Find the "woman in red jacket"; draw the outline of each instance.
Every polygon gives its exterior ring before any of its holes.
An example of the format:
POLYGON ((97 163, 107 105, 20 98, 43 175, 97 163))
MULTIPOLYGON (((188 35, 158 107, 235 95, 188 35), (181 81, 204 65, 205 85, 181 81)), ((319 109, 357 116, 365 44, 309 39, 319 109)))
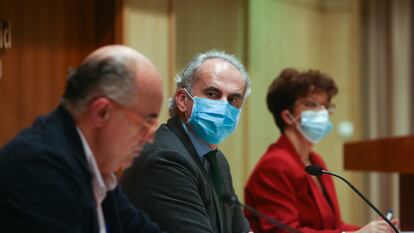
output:
MULTIPOLYGON (((305 166, 313 164, 327 170, 326 165, 318 154, 312 151, 313 145, 317 143, 331 130, 332 126, 328 116, 333 113, 334 107, 330 100, 337 94, 338 90, 333 80, 328 76, 317 71, 300 72, 294 69, 284 69, 268 88, 267 105, 275 120, 281 134, 277 142, 271 145, 262 157, 251 175, 245 188, 245 196, 246 204, 250 205, 262 212, 304 233, 334 233, 349 232, 390 233, 394 231, 382 220, 374 220, 362 228, 344 223, 341 219, 337 198, 331 176, 323 176, 317 177, 308 175, 304 170, 305 166)), ((251 225, 252 230, 257 233, 268 232, 277 232, 278 228, 265 220, 257 217, 246 210, 245 214, 251 225)), ((395 224, 398 220, 393 220, 395 224)))

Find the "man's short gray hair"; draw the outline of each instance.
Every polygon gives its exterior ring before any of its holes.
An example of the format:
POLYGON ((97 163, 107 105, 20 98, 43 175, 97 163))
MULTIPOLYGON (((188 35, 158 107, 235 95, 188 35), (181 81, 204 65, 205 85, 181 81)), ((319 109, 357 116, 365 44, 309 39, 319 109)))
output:
MULTIPOLYGON (((199 68, 206 60, 213 59, 220 59, 229 63, 233 65, 241 74, 245 82, 245 91, 243 97, 244 99, 250 95, 251 89, 251 82, 249 78, 245 68, 237 57, 231 54, 226 53, 223 51, 211 50, 206 52, 196 55, 184 69, 176 77, 176 83, 177 89, 184 88, 188 90, 191 95, 192 91, 192 86, 197 79, 196 73, 199 68)), ((170 116, 176 115, 176 108, 175 93, 169 100, 169 110, 170 116)))
POLYGON ((114 101, 123 105, 129 105, 131 100, 136 96, 135 79, 135 73, 136 73, 132 58, 122 56, 120 57, 110 57, 100 60, 95 60, 86 62, 70 72, 68 76, 66 88, 63 96, 61 102, 68 110, 74 114, 78 114, 84 112, 87 108, 90 101, 96 98, 104 96, 114 101))

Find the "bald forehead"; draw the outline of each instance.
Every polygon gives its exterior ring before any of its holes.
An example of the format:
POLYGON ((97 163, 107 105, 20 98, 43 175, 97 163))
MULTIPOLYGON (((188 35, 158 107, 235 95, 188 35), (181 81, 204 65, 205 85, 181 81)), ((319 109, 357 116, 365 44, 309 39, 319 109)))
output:
POLYGON ((107 59, 118 59, 127 58, 135 60, 138 63, 142 61, 147 61, 148 59, 140 53, 137 51, 133 49, 126 46, 118 45, 112 45, 108 46, 105 46, 96 50, 84 59, 83 63, 96 62, 98 62, 107 59))
POLYGON ((200 72, 212 72, 221 70, 226 69, 234 69, 238 71, 238 70, 234 65, 227 61, 220 58, 212 58, 204 61, 200 66, 198 70, 200 72))
POLYGON ((109 60, 114 60, 119 62, 125 66, 125 68, 136 74, 136 79, 138 82, 142 78, 146 78, 146 75, 138 75, 138 73, 144 73, 141 71, 147 71, 152 73, 152 76, 159 76, 157 69, 154 65, 149 59, 139 52, 129 47, 121 45, 109 45, 100 48, 96 50, 84 59, 83 64, 88 63, 98 63, 102 61, 109 60))
POLYGON ((225 60, 218 58, 212 58, 204 61, 200 66, 195 73, 197 77, 201 76, 203 74, 217 75, 217 74, 225 72, 225 73, 235 75, 238 77, 243 79, 243 76, 241 72, 231 63, 225 60))

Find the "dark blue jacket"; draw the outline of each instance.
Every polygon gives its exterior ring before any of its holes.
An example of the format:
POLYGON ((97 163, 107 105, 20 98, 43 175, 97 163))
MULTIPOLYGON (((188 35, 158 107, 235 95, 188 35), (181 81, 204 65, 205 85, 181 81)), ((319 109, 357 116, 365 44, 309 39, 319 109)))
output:
MULTIPOLYGON (((19 135, 0 150, 0 232, 19 232, 90 233, 98 232, 98 224, 95 201, 92 189, 91 178, 81 141, 72 117, 61 105, 53 112, 47 116, 38 118, 31 127, 24 130, 19 135)), ((157 225, 153 223, 139 210, 132 206, 119 186, 116 189, 108 193, 102 205, 108 231, 112 233, 131 232, 160 232, 157 225)))

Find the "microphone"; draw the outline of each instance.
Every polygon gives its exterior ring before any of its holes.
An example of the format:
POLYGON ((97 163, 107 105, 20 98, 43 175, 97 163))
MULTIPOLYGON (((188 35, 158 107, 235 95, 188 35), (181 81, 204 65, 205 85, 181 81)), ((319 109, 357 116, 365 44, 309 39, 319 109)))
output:
POLYGON ((358 190, 347 180, 344 178, 334 173, 324 170, 319 166, 315 165, 310 165, 305 167, 305 171, 309 174, 315 176, 320 176, 324 174, 326 174, 331 175, 340 179, 343 181, 355 192, 380 216, 386 222, 390 225, 395 232, 395 233, 399 233, 399 231, 395 226, 389 219, 385 217, 383 213, 377 208, 358 190))
POLYGON ((262 218, 266 220, 273 225, 278 227, 281 230, 286 229, 288 232, 293 233, 302 233, 296 229, 293 228, 288 225, 276 220, 271 217, 260 212, 254 208, 248 205, 244 204, 238 200, 237 196, 234 195, 230 193, 224 193, 222 196, 222 201, 231 205, 235 204, 246 209, 250 212, 257 216, 257 217, 262 218))
POLYGON ((320 167, 315 165, 310 165, 305 167, 305 171, 309 174, 314 176, 318 176, 322 175, 324 170, 320 167))

